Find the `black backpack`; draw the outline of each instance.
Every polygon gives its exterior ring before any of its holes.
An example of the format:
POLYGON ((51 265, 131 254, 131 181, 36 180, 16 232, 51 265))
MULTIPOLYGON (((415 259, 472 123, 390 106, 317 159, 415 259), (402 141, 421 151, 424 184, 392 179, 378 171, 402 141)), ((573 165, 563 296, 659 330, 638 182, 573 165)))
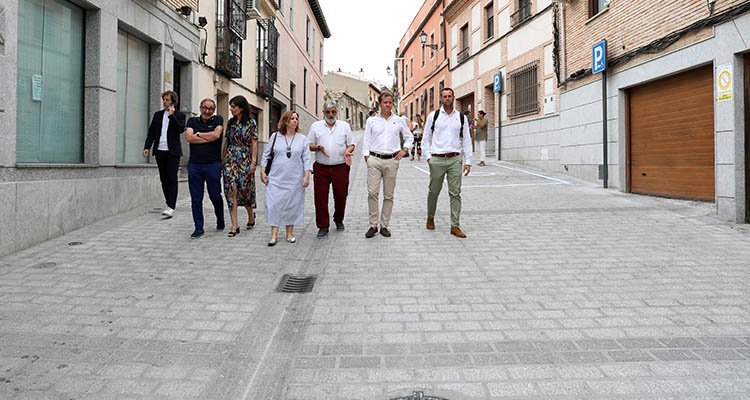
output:
MULTIPOLYGON (((460 121, 461 125, 460 130, 460 139, 463 140, 463 129, 465 121, 465 115, 462 113, 460 113, 460 121)), ((439 115, 440 109, 439 109, 434 112, 432 125, 431 126, 431 131, 434 136, 435 123, 439 115)))

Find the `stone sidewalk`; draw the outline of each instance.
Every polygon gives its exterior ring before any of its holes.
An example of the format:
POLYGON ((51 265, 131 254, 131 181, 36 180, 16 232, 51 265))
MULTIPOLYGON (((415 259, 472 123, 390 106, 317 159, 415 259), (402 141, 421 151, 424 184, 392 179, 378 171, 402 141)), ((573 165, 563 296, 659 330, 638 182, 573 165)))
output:
MULTIPOLYGON (((297 243, 267 247, 260 184, 258 226, 233 238, 209 229, 205 238, 189 240, 192 224, 185 187, 174 219, 165 220, 140 208, 0 260, 0 399, 395 399, 418 392, 447 399, 750 399, 750 228, 718 221, 710 205, 629 195, 506 163, 493 162, 464 179, 462 225, 469 237, 463 240, 448 235, 448 197, 444 188, 434 231, 424 230, 427 176, 426 162, 401 161, 390 237, 367 238, 366 167, 359 159, 354 166, 345 230, 316 240, 311 189, 308 193, 305 225, 296 228, 297 243), (277 293, 275 288, 284 273, 318 275, 314 290, 308 294, 277 293)), ((214 220, 207 211, 207 228, 214 220)))

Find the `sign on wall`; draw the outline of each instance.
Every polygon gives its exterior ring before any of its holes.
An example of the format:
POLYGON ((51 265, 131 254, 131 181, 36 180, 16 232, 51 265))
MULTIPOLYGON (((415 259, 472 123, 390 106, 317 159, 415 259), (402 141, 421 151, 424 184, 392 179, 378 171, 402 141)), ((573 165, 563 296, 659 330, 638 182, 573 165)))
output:
POLYGON ((502 72, 497 72, 497 73, 493 75, 493 92, 497 93, 502 92, 502 72))
POLYGON ((717 93, 716 101, 725 101, 733 99, 733 72, 731 63, 726 65, 722 65, 717 67, 716 76, 716 95, 717 93))
POLYGON ((607 62, 606 57, 606 39, 601 41, 592 47, 592 74, 596 74, 605 70, 607 62))

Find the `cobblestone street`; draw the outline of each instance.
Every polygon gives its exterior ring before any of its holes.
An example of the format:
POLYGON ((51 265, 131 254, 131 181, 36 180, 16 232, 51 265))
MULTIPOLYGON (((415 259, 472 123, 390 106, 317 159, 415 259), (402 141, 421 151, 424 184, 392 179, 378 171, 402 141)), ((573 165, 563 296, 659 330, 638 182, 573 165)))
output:
MULTIPOLYGON (((142 207, 0 259, 0 399, 393 399, 419 392, 448 399, 750 399, 750 228, 720 221, 709 204, 636 196, 503 162, 490 162, 464 179, 462 224, 468 239, 449 236, 447 188, 441 193, 435 231, 424 229, 428 174, 426 161, 401 161, 390 237, 364 238, 367 227, 366 167, 359 157, 353 168, 345 230, 317 240, 311 189, 307 192, 306 225, 295 228, 298 243, 268 247, 260 183, 257 227, 232 238, 209 229, 203 239, 189 240, 192 225, 187 188, 181 185, 177 214, 168 221, 142 207), (312 294, 291 294, 274 292, 284 273, 318 275, 312 294)), ((215 223, 205 199, 207 229, 215 223)))

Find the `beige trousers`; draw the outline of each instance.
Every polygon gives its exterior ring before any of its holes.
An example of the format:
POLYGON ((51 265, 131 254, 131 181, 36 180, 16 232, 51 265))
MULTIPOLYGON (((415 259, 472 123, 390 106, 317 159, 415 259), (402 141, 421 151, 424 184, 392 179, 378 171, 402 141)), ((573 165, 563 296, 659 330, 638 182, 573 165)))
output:
POLYGON ((383 227, 388 227, 393 207, 393 198, 396 182, 396 178, 399 165, 399 161, 394 158, 385 160, 370 155, 367 162, 368 172, 367 187, 368 185, 368 197, 369 223, 370 227, 377 227, 378 223, 383 227), (379 216, 379 203, 378 203, 381 181, 383 188, 383 196, 382 209, 379 216))

